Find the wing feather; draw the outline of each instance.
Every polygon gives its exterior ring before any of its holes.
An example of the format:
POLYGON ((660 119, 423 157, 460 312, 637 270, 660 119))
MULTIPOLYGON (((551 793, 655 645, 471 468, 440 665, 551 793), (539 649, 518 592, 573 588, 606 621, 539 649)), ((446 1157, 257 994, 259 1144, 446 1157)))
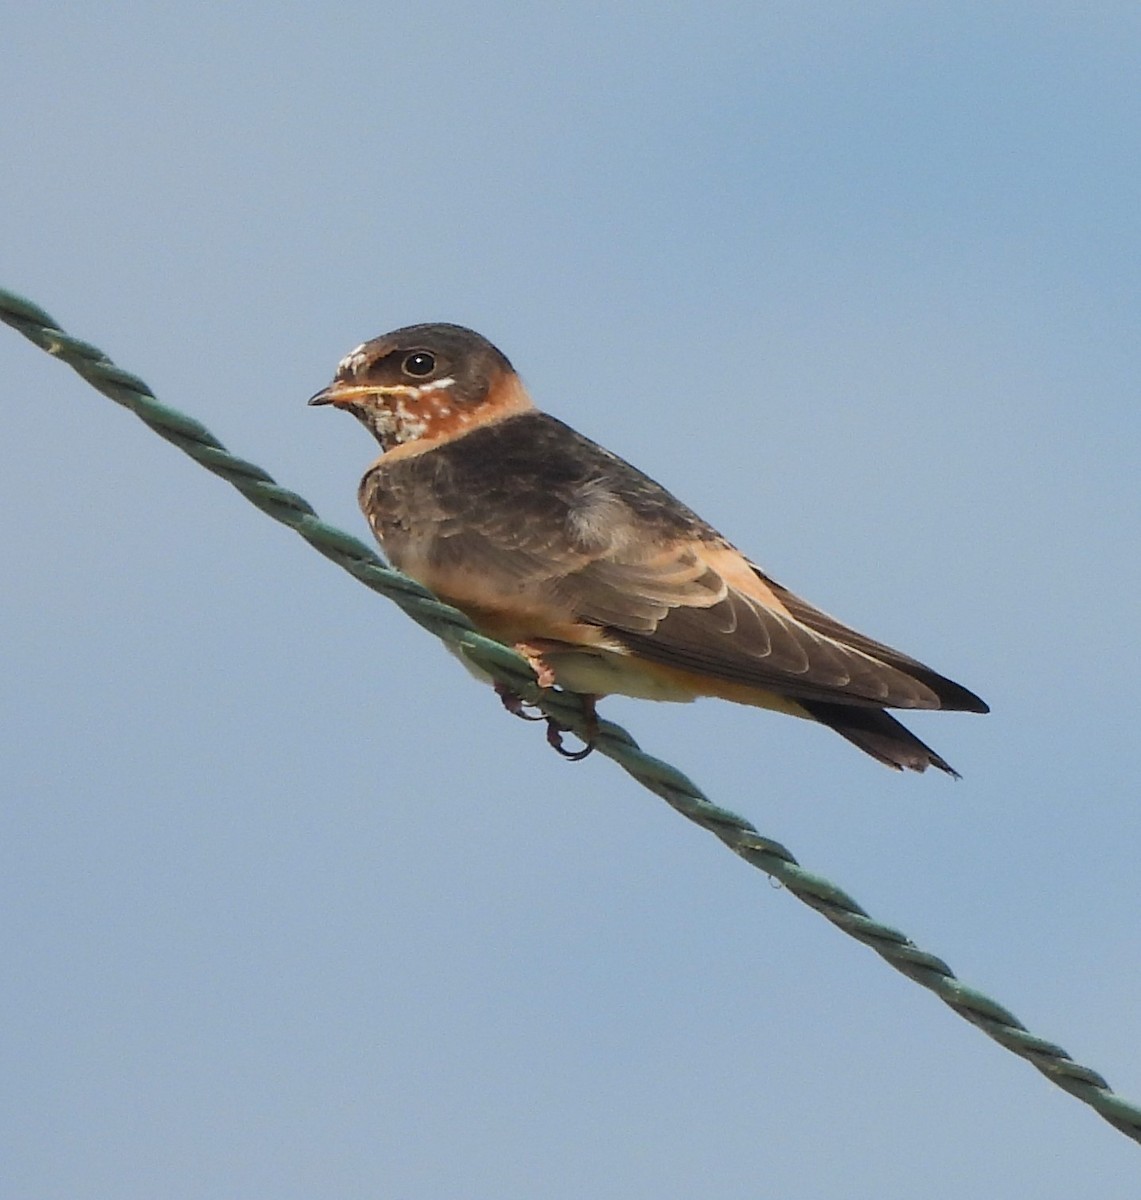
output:
POLYGON ((426 454, 387 464, 382 457, 361 483, 361 505, 394 563, 470 612, 517 618, 527 637, 566 637, 569 630, 582 629, 584 643, 594 643, 601 628, 608 643, 655 662, 800 699, 873 707, 986 709, 975 696, 911 658, 838 622, 765 576, 708 525, 647 476, 550 417, 536 411, 484 428, 426 454))

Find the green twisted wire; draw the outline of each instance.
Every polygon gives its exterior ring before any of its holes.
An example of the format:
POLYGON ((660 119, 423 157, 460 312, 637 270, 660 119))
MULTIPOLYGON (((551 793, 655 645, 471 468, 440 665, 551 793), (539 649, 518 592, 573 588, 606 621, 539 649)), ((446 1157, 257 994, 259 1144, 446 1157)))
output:
MULTIPOLYGON (((203 425, 185 414, 161 404, 142 380, 116 366, 101 350, 64 332, 44 310, 15 294, 0 290, 0 319, 48 353, 64 361, 97 390, 133 412, 154 431, 233 486, 270 517, 290 527, 317 550, 367 586, 397 604, 411 618, 460 652, 485 672, 577 734, 586 732, 586 718, 580 698, 572 693, 539 688, 530 665, 511 648, 479 634, 462 612, 442 602, 416 581, 386 566, 372 549, 354 537, 322 521, 305 499, 276 483, 263 469, 230 453, 203 425)), ((871 918, 859 904, 836 885, 803 869, 783 845, 760 834, 747 820, 713 803, 689 779, 667 763, 644 753, 626 729, 607 721, 600 721, 595 748, 688 819, 712 833, 738 855, 773 878, 852 937, 870 947, 896 969, 930 991, 997 1042, 1027 1060, 1056 1085, 1095 1109, 1106 1121, 1135 1141, 1141 1142, 1141 1108, 1113 1092, 1101 1074, 1074 1061, 1062 1048, 1029 1032, 1015 1016, 992 999, 959 981, 945 962, 913 944, 904 934, 871 918)))

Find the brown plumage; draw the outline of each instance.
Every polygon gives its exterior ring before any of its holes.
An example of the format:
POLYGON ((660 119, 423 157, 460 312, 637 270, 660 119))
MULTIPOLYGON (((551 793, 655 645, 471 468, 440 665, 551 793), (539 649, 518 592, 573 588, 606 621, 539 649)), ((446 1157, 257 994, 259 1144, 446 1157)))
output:
POLYGON ((541 680, 594 696, 616 693, 684 701, 709 695, 816 719, 888 766, 923 771, 929 764, 955 775, 949 765, 883 709, 988 710, 977 696, 910 657, 850 629, 770 579, 707 523, 643 473, 534 406, 507 359, 479 334, 455 325, 410 326, 366 343, 342 360, 334 382, 310 401, 348 409, 370 429, 385 451, 361 481, 361 509, 392 563, 471 616, 477 627, 518 647, 536 667, 541 680))

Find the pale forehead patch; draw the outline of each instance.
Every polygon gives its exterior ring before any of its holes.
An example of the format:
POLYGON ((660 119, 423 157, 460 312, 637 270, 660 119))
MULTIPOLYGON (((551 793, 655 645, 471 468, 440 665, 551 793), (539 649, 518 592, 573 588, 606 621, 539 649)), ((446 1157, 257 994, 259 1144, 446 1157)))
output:
POLYGON ((367 343, 363 343, 354 349, 339 362, 337 369, 337 374, 348 373, 355 374, 366 361, 367 357, 365 352, 367 343))

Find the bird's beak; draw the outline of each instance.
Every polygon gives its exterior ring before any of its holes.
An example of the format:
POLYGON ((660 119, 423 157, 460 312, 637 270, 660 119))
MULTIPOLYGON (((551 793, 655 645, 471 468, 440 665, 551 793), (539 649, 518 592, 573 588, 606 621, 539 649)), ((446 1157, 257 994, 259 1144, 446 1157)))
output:
POLYGON ((367 397, 384 396, 390 390, 397 390, 371 385, 356 385, 339 380, 335 380, 308 400, 310 406, 332 405, 340 407, 349 406, 354 402, 367 397))

